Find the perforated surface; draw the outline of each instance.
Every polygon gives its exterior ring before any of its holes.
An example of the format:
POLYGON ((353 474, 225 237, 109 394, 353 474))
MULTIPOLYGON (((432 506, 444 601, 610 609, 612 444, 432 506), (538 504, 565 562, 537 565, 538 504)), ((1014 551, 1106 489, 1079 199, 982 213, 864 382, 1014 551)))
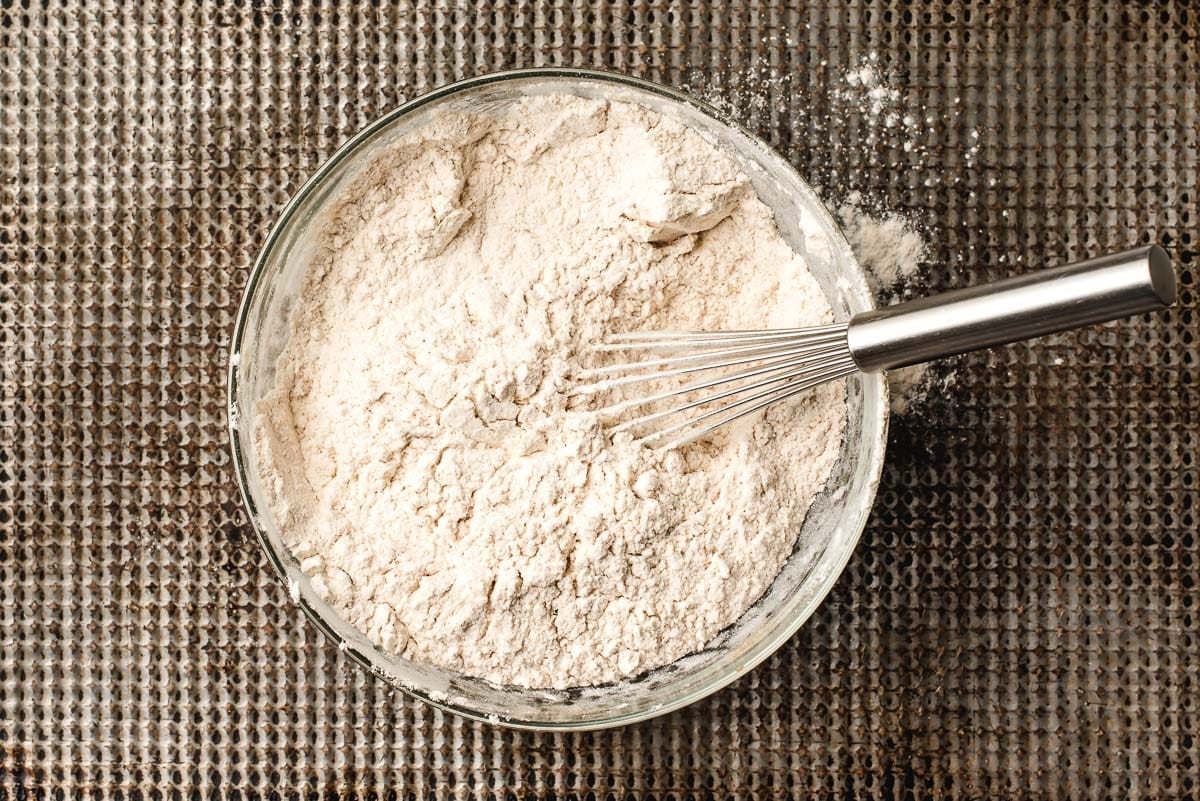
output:
POLYGON ((785 798, 804 793, 859 797, 1184 798, 1197 792, 1198 444, 1196 244, 1200 115, 1196 13, 1178 3, 1120 7, 886 2, 829 4, 654 2, 404 2, 395 7, 336 8, 328 3, 85 3, 71 9, 0 0, 0 799, 26 798, 21 787, 108 798, 320 792, 331 797, 694 797, 785 798), (225 450, 224 351, 249 264, 287 196, 345 138, 387 108, 450 79, 531 64, 608 67, 721 97, 836 197, 858 188, 927 219, 936 238, 932 288, 973 282, 1089 253, 1157 240, 1171 252, 1183 280, 1179 306, 1168 314, 963 359, 956 385, 915 418, 897 420, 874 519, 842 580, 811 622, 776 656, 734 686, 686 710, 637 727, 594 734, 541 736, 471 724, 406 699, 354 669, 299 619, 242 518, 225 450), (910 99, 929 106, 930 122, 914 152, 869 139, 871 120, 836 110, 830 91, 847 69, 870 50, 910 99))

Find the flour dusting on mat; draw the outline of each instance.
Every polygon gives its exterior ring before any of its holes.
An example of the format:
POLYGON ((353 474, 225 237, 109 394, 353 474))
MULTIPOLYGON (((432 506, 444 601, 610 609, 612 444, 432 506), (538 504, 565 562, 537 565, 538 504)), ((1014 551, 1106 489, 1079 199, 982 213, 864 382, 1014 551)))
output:
POLYGON ((838 211, 842 228, 860 264, 863 268, 873 291, 878 296, 886 296, 895 290, 898 285, 916 276, 927 256, 928 247, 924 238, 913 223, 902 215, 894 213, 874 214, 863 208, 861 194, 853 192, 838 211))
MULTIPOLYGON (((926 232, 918 221, 894 209, 894 202, 878 192, 880 173, 900 171, 924 176, 922 186, 935 187, 941 180, 941 165, 948 157, 970 165, 980 156, 982 140, 979 129, 961 129, 957 102, 933 109, 892 79, 887 65, 876 51, 865 51, 840 64, 822 59, 816 67, 829 73, 828 80, 810 83, 795 81, 788 65, 760 60, 747 65, 730 65, 714 79, 711 69, 692 69, 683 88, 692 91, 727 115, 769 136, 778 124, 790 124, 792 147, 800 146, 794 157, 802 174, 838 213, 839 220, 880 304, 895 302, 926 277, 930 251, 926 232), (854 127, 854 135, 824 136, 831 128, 848 124, 854 127), (823 148, 821 143, 829 140, 842 144, 823 148)), ((888 372, 892 412, 910 415, 922 409, 924 399, 953 385, 954 375, 943 366, 918 365, 888 372)))
POLYGON ((589 686, 657 668, 705 646, 764 593, 792 551, 803 520, 839 454, 846 414, 843 384, 826 385, 683 449, 660 452, 605 434, 593 414, 566 393, 578 352, 607 332, 643 329, 792 327, 830 322, 831 310, 803 260, 781 239, 771 213, 728 157, 683 125, 637 106, 549 95, 485 115, 451 114, 390 148, 339 200, 296 308, 274 387, 255 415, 255 437, 271 513, 319 595, 381 647, 415 660, 506 683, 538 687, 589 686))
MULTIPOLYGON (((866 209, 861 195, 855 191, 837 211, 841 225, 877 299, 886 301, 895 299, 904 287, 919 277, 929 250, 927 242, 915 225, 903 215, 892 213, 874 214, 866 209)), ((891 411, 896 414, 907 414, 921 405, 933 390, 934 379, 930 364, 924 363, 887 371, 891 411)), ((953 374, 944 374, 938 381, 943 388, 952 386, 953 374)))

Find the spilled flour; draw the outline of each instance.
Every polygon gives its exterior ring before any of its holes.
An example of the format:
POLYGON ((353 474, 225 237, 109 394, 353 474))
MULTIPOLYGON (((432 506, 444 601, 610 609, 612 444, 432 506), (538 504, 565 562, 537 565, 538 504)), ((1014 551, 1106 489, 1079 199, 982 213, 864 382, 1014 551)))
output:
POLYGON ((489 115, 449 114, 385 152, 336 204, 294 313, 273 389, 257 410, 254 437, 271 513, 319 595, 381 647, 406 657, 493 680, 535 687, 582 686, 639 674, 702 648, 764 593, 792 551, 798 529, 838 455, 845 419, 844 386, 832 383, 683 449, 657 452, 603 433, 595 416, 566 394, 577 352, 606 332, 638 329, 790 327, 828 322, 832 313, 803 260, 780 237, 772 216, 731 161, 695 133, 642 107, 551 95, 522 101, 489 115))
MULTIPOLYGON (((838 210, 839 221, 850 245, 865 273, 872 291, 880 301, 894 298, 899 290, 919 275, 929 250, 927 242, 910 220, 895 213, 876 216, 864 208, 861 195, 854 192, 838 210)), ((890 408, 893 413, 903 415, 924 402, 934 388, 934 378, 929 364, 919 364, 887 371, 890 396, 890 408)), ((953 384, 953 374, 946 374, 935 380, 945 388, 953 384)))
POLYGON ((897 285, 916 276, 927 256, 928 247, 926 241, 910 221, 898 214, 874 215, 862 208, 861 197, 854 192, 838 211, 842 229, 867 277, 872 290, 879 297, 896 290, 897 285))
MULTIPOLYGON (((926 233, 916 220, 892 210, 887 196, 880 189, 880 174, 920 175, 922 187, 932 188, 940 184, 947 159, 971 165, 981 156, 981 131, 961 127, 957 100, 936 110, 891 80, 887 66, 877 52, 867 51, 840 63, 822 60, 815 66, 830 73, 826 81, 797 81, 787 65, 761 60, 714 74, 710 66, 689 71, 685 88, 769 139, 779 126, 791 127, 789 155, 832 208, 860 262, 879 305, 895 302, 927 277, 930 255, 926 233)), ((932 371, 929 365, 918 365, 888 372, 892 411, 900 415, 924 411, 925 398, 952 386, 955 376, 944 365, 932 371)), ((789 34, 785 45, 792 48, 798 42, 789 34)))

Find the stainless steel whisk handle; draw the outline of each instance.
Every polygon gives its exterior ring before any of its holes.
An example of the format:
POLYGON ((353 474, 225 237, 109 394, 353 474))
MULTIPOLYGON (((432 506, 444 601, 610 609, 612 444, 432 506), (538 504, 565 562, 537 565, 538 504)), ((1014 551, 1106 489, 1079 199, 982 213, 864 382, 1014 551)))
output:
POLYGON ((866 373, 885 370, 1167 308, 1176 301, 1176 277, 1166 252, 1153 245, 1023 275, 981 286, 957 290, 856 315, 847 326, 848 347, 857 366, 866 373))

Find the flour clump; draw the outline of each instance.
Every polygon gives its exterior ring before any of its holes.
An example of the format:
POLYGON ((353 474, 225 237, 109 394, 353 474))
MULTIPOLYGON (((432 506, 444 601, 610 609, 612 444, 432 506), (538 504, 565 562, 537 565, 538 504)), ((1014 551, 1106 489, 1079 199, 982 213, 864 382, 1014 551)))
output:
POLYGON ((556 95, 525 99, 486 113, 451 113, 388 146, 342 193, 328 214, 277 365, 275 381, 254 419, 256 451, 272 517, 317 593, 379 646, 404 657, 504 683, 551 688, 591 685, 639 674, 701 649, 763 595, 791 553, 802 521, 839 455, 845 422, 845 387, 826 385, 682 449, 659 452, 608 434, 569 383, 587 345, 609 332, 644 329, 793 327, 832 321, 830 307, 802 258, 780 237, 772 215, 731 159, 686 126, 639 106, 556 95))

